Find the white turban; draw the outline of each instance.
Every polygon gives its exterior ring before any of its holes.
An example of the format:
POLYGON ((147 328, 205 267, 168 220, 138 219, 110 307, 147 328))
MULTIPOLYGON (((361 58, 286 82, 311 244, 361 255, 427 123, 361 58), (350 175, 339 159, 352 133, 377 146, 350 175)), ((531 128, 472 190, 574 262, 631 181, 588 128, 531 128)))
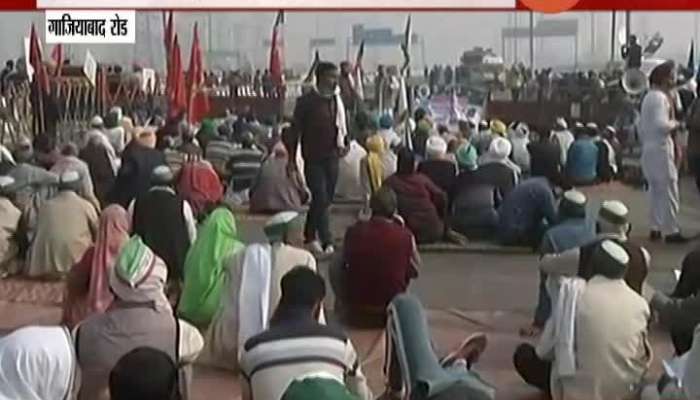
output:
POLYGON ((445 155, 447 150, 447 144, 444 139, 439 136, 432 136, 427 139, 426 145, 426 155, 430 158, 434 159, 439 158, 445 155))
POLYGON ((496 137, 491 141, 488 152, 492 154, 495 159, 499 159, 501 160, 506 159, 510 156, 512 149, 512 145, 507 139, 500 137, 496 137))

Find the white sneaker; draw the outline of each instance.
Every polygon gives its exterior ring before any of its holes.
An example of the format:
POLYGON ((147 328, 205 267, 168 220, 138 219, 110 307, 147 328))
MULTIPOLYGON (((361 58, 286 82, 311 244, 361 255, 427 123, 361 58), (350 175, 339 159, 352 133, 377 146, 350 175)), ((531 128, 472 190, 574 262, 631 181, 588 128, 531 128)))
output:
POLYGON ((306 244, 306 247, 308 251, 315 255, 324 253, 324 250, 322 246, 319 241, 313 241, 306 244))
POLYGON ((323 251, 324 254, 329 255, 334 253, 335 251, 334 246, 332 245, 327 245, 323 251))

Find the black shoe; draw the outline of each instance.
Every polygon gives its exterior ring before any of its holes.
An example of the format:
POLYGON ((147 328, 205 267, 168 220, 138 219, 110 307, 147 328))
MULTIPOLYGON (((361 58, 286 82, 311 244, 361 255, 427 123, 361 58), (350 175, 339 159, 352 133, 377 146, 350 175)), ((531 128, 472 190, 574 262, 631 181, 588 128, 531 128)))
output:
POLYGON ((688 243, 689 239, 685 237, 680 233, 675 233, 665 237, 665 243, 670 244, 683 244, 688 243))
POLYGON ((661 232, 659 231, 654 231, 654 230, 650 232, 650 236, 649 237, 651 241, 657 241, 661 239, 662 237, 661 232))

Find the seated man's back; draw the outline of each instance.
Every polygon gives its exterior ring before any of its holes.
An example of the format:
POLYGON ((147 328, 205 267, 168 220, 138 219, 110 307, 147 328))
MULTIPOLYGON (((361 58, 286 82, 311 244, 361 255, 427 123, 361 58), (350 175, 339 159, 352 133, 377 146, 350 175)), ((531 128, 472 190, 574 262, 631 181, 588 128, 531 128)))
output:
POLYGON ((597 175, 598 148, 590 138, 582 138, 575 141, 569 149, 567 157, 566 173, 573 183, 591 183, 596 179, 597 175))
POLYGON ((285 275, 281 283, 282 295, 279 305, 270 322, 270 328, 247 341, 241 356, 241 369, 245 378, 243 393, 243 400, 259 399, 272 400, 280 400, 288 387, 297 377, 310 374, 326 373, 345 383, 349 391, 359 396, 361 400, 367 400, 372 398, 360 369, 357 355, 350 341, 344 333, 338 329, 320 324, 317 321, 325 294, 325 284, 322 277, 306 267, 297 267, 285 275))

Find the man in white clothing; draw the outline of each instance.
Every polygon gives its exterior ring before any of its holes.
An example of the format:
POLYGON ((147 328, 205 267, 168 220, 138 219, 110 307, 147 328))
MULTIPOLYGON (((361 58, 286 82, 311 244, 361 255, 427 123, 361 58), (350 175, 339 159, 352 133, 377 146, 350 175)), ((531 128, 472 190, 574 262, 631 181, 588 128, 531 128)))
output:
POLYGON ((664 233, 666 243, 684 243, 688 240, 681 235, 677 216, 680 205, 678 182, 678 174, 674 142, 674 136, 679 126, 674 117, 675 109, 671 100, 671 92, 676 82, 675 62, 670 61, 657 66, 650 75, 651 90, 646 94, 642 103, 639 133, 642 144, 642 154, 641 158, 642 170, 648 185, 650 212, 650 238, 654 241, 660 239, 664 233))
POLYGON ((520 345, 514 356, 514 365, 525 381, 545 391, 549 391, 554 400, 601 400, 634 398, 641 390, 643 381, 652 360, 652 350, 647 340, 650 311, 646 300, 630 288, 623 279, 630 257, 624 248, 612 240, 604 240, 595 249, 590 262, 593 275, 576 299, 573 307, 575 318, 569 322, 560 315, 552 316, 574 326, 560 325, 555 331, 553 351, 545 352, 548 346, 540 346, 536 349, 528 344, 520 345), (575 332, 567 346, 560 346, 562 334, 568 330, 575 332), (568 356, 574 369, 564 369, 557 359, 568 356))

